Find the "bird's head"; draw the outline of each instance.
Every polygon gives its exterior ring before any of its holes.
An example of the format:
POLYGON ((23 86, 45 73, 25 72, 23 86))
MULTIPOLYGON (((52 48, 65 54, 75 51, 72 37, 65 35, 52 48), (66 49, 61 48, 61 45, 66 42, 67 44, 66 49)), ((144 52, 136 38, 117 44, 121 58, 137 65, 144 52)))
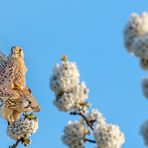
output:
POLYGON ((37 102, 33 96, 32 97, 31 90, 28 88, 26 88, 23 93, 22 100, 22 104, 24 112, 40 112, 40 108, 37 102))
POLYGON ((11 48, 10 58, 11 57, 24 57, 24 52, 22 48, 17 46, 15 46, 11 48))

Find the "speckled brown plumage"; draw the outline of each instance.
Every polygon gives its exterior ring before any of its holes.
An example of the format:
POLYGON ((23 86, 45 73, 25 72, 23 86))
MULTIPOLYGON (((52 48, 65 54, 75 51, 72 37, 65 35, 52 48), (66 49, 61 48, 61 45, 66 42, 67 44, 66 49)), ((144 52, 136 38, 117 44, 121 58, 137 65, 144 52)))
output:
POLYGON ((5 119, 11 124, 17 119, 18 119, 21 113, 24 112, 39 112, 40 110, 40 108, 34 97, 32 95, 29 89, 27 87, 22 90, 24 91, 17 91, 5 89, 3 92, 0 92, 1 103, 2 101, 3 103, 0 108, 0 112, 1 116, 5 119))
POLYGON ((9 122, 9 124, 12 124, 15 120, 19 118, 20 114, 23 112, 39 112, 40 110, 40 108, 36 101, 34 97, 32 96, 31 91, 26 85, 26 75, 27 69, 24 60, 24 53, 22 48, 18 47, 13 47, 11 50, 10 56, 8 57, 7 57, 2 53, 0 51, 0 104, 0 112, 1 116, 9 122))
POLYGON ((1 70, 0 71, 0 85, 7 85, 7 87, 15 89, 16 88, 20 89, 22 90, 24 86, 25 88, 26 82, 26 80, 25 79, 27 70, 26 66, 24 62, 24 56, 23 49, 22 49, 19 47, 14 47, 11 49, 10 58, 9 56, 7 62, 3 63, 5 64, 1 70))

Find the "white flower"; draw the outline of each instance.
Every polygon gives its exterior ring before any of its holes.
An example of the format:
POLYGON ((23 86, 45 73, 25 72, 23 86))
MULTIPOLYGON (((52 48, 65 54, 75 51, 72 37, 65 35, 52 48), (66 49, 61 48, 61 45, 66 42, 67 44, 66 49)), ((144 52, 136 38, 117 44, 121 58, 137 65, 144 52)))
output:
POLYGON ((101 112, 100 112, 96 109, 92 109, 92 110, 89 114, 87 119, 90 121, 95 121, 96 123, 96 127, 99 125, 105 124, 105 119, 101 112))
POLYGON ((130 51, 128 52, 130 52, 134 54, 134 50, 133 45, 134 39, 137 37, 142 36, 148 33, 148 13, 146 12, 144 12, 140 15, 139 15, 135 13, 132 14, 125 28, 124 33, 124 38, 126 48, 130 51))
POLYGON ((89 90, 86 86, 84 82, 82 82, 82 83, 77 85, 74 87, 73 88, 71 91, 72 95, 73 93, 73 97, 74 99, 76 104, 84 103, 85 101, 88 97, 89 90))
POLYGON ((118 126, 110 124, 103 124, 99 126, 98 127, 94 132, 95 142, 96 140, 97 146, 99 148, 121 148, 123 144, 125 141, 124 135, 120 130, 118 126))
POLYGON ((65 92, 64 94, 63 92, 63 95, 59 97, 58 95, 57 97, 53 102, 56 107, 61 111, 62 111, 66 112, 71 110, 74 106, 75 102, 75 100, 73 96, 73 93, 69 92, 65 92))
POLYGON ((80 80, 79 79, 79 72, 75 63, 67 61, 62 61, 62 64, 60 65, 56 65, 54 69, 53 74, 50 79, 50 85, 52 90, 57 94, 61 93, 62 92, 68 91, 70 90, 78 84, 80 80))
POLYGON ((133 42, 134 54, 139 57, 141 58, 148 59, 148 35, 146 35, 144 36, 136 37, 134 41, 133 42))
POLYGON ((79 72, 75 63, 71 62, 68 61, 66 56, 63 56, 62 59, 62 64, 59 65, 57 64, 54 69, 53 73, 50 80, 50 84, 51 88, 55 93, 56 99, 53 101, 57 108, 61 111, 69 112, 70 111, 79 111, 85 114, 86 112, 87 114, 88 105, 85 101, 88 97, 88 95, 89 91, 84 82, 80 83, 80 76, 79 72))
POLYGON ((124 37, 125 45, 129 52, 136 56, 140 58, 140 63, 141 67, 145 70, 148 70, 148 13, 146 12, 144 12, 140 15, 139 15, 135 13, 132 14, 125 28, 124 33, 124 37))
POLYGON ((82 123, 78 121, 70 121, 66 127, 64 129, 64 133, 62 137, 62 139, 63 143, 69 147, 70 148, 84 148, 83 141, 84 143, 83 139, 86 133, 88 133, 88 130, 86 126, 82 123))
POLYGON ((142 81, 142 87, 143 93, 146 98, 148 98, 148 78, 144 78, 142 81))
POLYGON ((36 119, 37 120, 33 119, 23 118, 24 119, 19 119, 14 122, 13 123, 13 124, 8 126, 7 131, 8 136, 13 139, 17 140, 23 138, 29 137, 33 134, 36 133, 36 132, 38 128, 38 120, 36 119))
POLYGON ((148 119, 147 122, 146 120, 142 126, 141 125, 140 134, 142 135, 146 146, 148 146, 148 119))
POLYGON ((84 82, 80 84, 78 84, 75 86, 70 90, 58 96, 57 97, 54 101, 54 103, 59 110, 62 111, 66 111, 64 112, 74 110, 76 109, 77 110, 82 110, 81 105, 82 103, 83 105, 85 101, 88 97, 88 93, 89 91, 86 87, 85 83, 84 82))

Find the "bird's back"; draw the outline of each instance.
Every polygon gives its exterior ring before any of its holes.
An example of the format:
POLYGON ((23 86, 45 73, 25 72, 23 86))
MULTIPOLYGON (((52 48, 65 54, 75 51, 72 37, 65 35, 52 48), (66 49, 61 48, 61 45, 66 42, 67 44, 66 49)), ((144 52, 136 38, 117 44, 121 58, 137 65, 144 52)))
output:
POLYGON ((26 76, 27 69, 24 62, 24 59, 20 57, 13 57, 9 59, 8 60, 5 64, 4 66, 0 71, 0 85, 3 85, 4 84, 8 86, 8 88, 10 84, 10 87, 12 83, 17 83, 24 86, 26 85, 25 75, 26 76))

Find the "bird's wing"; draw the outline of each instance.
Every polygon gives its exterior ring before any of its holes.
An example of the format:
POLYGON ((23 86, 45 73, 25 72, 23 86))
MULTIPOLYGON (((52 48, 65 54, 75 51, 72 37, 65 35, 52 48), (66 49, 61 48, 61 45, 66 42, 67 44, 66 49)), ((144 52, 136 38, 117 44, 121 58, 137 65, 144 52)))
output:
POLYGON ((4 66, 8 59, 8 58, 1 50, 0 53, 0 68, 1 70, 4 66))
POLYGON ((7 61, 8 59, 8 58, 1 50, 0 52, 0 62, 7 61))

